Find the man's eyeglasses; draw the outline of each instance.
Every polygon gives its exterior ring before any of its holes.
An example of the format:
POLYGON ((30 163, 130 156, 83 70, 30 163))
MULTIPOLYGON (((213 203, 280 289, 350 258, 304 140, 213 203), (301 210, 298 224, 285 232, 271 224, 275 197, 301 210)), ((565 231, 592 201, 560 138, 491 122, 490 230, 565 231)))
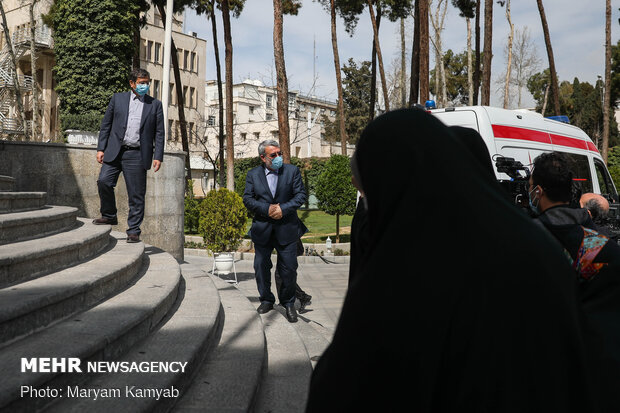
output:
POLYGON ((278 156, 282 156, 282 152, 276 152, 272 153, 266 156, 269 157, 271 159, 273 159, 278 156))

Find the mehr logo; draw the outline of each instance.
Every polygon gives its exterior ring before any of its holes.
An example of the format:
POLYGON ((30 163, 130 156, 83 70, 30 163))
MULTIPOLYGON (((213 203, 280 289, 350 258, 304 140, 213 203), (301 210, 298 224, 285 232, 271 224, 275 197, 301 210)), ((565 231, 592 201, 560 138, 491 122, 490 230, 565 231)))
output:
POLYGON ((64 373, 69 372, 77 372, 81 373, 82 371, 80 367, 81 362, 79 358, 54 358, 21 358, 21 372, 23 373, 27 372, 40 373, 54 373, 59 372, 64 373))

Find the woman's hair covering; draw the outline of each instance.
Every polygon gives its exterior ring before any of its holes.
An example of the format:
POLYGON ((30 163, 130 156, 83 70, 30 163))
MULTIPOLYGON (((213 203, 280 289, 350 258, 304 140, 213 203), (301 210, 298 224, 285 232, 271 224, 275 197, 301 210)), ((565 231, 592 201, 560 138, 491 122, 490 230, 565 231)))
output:
POLYGON ((477 131, 471 128, 458 126, 452 126, 448 128, 470 151, 485 169, 490 172, 492 177, 495 178, 495 174, 494 169, 488 149, 481 136, 477 131))
POLYGON ((356 158, 368 203, 369 247, 359 279, 349 287, 333 339, 313 372, 307 412, 393 411, 430 412, 598 412, 600 403, 606 403, 601 384, 590 372, 590 339, 583 332, 583 313, 577 304, 575 275, 557 242, 499 194, 497 184, 442 122, 421 110, 405 109, 382 114, 367 126, 358 142, 356 158), (389 151, 390 166, 378 169, 375 161, 389 151))

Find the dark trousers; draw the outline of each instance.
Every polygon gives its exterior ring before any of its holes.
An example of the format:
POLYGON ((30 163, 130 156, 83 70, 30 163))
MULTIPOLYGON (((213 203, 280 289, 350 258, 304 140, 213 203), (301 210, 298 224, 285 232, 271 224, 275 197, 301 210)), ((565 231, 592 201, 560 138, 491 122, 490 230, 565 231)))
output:
POLYGON ((109 218, 116 218, 117 212, 114 190, 120 174, 122 171, 127 190, 129 208, 127 224, 128 224, 127 234, 141 234, 140 226, 144 217, 144 204, 146 188, 146 171, 142 164, 140 150, 129 150, 121 149, 120 153, 114 161, 103 163, 97 183, 101 205, 100 211, 102 217, 109 218))
POLYGON ((295 296, 297 272, 298 265, 296 241, 286 245, 280 245, 272 234, 269 245, 263 245, 255 244, 255 249, 254 268, 259 296, 261 303, 268 302, 275 303, 275 297, 271 290, 271 270, 273 266, 271 259, 271 253, 275 247, 278 256, 277 265, 277 271, 282 281, 281 288, 278 289, 278 296, 280 303, 284 306, 294 305, 295 301, 295 296))
MULTIPOLYGON (((298 283, 296 283, 295 288, 295 298, 301 300, 303 300, 306 295, 307 297, 307 295, 304 290, 300 287, 298 283)), ((276 286, 276 290, 278 291, 278 295, 280 292, 282 284, 282 280, 277 269, 277 267, 274 275, 276 286)))

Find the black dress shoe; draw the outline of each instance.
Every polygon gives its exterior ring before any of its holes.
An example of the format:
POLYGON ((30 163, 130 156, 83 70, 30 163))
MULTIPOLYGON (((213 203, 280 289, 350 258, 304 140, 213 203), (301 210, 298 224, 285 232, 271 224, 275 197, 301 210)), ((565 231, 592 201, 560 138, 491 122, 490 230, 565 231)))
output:
POLYGON ((127 234, 127 238, 126 242, 129 243, 136 243, 140 242, 139 235, 135 234, 127 234))
POLYGON ((306 306, 311 302, 312 296, 307 294, 306 294, 300 298, 300 313, 304 311, 306 306))
POLYGON ((116 218, 111 218, 101 217, 103 218, 98 218, 93 220, 92 223, 96 225, 117 225, 118 223, 116 218))
POLYGON ((291 323, 294 323, 298 321, 297 314, 294 305, 291 305, 286 307, 286 316, 287 320, 291 323))
POLYGON ((264 314, 272 310, 273 308, 273 303, 267 302, 262 302, 256 311, 260 314, 264 314))

